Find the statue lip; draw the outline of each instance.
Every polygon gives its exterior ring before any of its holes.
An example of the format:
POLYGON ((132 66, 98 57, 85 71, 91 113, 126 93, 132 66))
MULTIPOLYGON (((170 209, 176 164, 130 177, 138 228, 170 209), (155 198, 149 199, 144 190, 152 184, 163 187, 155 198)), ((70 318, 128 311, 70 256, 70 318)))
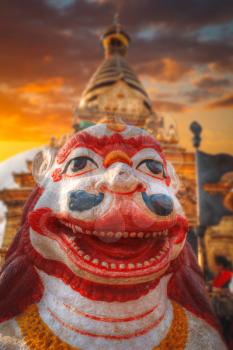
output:
POLYGON ((82 228, 80 220, 74 220, 63 215, 53 213, 51 209, 47 208, 41 208, 32 212, 29 217, 29 222, 32 229, 37 233, 59 241, 59 245, 64 251, 66 255, 68 251, 69 258, 78 269, 84 271, 88 274, 109 278, 114 278, 122 280, 123 285, 125 280, 132 278, 139 278, 141 282, 145 282, 151 275, 151 280, 158 277, 166 271, 172 258, 172 249, 173 245, 178 245, 185 240, 187 229, 187 223, 186 219, 178 215, 170 222, 160 222, 160 230, 148 231, 142 232, 128 231, 130 232, 89 230, 82 228))

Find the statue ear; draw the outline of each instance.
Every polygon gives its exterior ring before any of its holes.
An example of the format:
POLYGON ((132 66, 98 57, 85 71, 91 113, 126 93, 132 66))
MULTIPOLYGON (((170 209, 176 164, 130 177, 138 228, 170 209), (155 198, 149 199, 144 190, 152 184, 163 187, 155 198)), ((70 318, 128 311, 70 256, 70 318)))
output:
POLYGON ((171 180, 171 184, 170 185, 172 189, 175 194, 178 192, 180 186, 180 182, 178 177, 173 166, 170 162, 167 162, 167 167, 168 175, 169 175, 171 180))
POLYGON ((52 166, 54 162, 56 155, 57 151, 55 148, 47 147, 37 153, 33 160, 32 169, 32 173, 36 183, 40 185, 43 181, 47 173, 52 166))

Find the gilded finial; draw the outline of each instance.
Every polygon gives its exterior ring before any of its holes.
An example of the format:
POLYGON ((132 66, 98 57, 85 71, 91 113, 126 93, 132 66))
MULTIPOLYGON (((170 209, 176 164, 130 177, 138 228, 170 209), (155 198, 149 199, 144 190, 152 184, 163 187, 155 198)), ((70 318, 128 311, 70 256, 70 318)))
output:
POLYGON ((119 14, 117 11, 114 15, 113 20, 113 25, 119 26, 120 24, 119 18, 119 14))

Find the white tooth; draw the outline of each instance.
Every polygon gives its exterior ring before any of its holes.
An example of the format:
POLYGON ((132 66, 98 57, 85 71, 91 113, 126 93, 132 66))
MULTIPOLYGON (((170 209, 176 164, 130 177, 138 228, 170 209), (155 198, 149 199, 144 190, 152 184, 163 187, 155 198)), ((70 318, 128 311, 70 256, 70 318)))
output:
POLYGON ((107 234, 103 231, 101 231, 100 234, 101 237, 105 237, 106 235, 107 234))
POLYGON ((121 263, 120 265, 119 263, 119 267, 120 269, 124 269, 125 268, 125 264, 121 263))
POLYGON ((130 237, 134 238, 134 236, 135 238, 137 234, 136 233, 136 232, 131 232, 130 235, 130 237))
POLYGON ((108 263, 104 261, 100 263, 102 264, 101 265, 105 267, 108 267, 108 263))
POLYGON ((122 232, 117 232, 116 235, 117 238, 121 238, 122 236, 122 232))
POLYGON ((150 265, 149 261, 145 261, 144 264, 144 266, 146 266, 150 265))
POLYGON ((87 230, 84 232, 89 235, 91 235, 91 231, 87 230))
POLYGON ((94 236, 95 235, 98 235, 98 231, 93 231, 94 236))
POLYGON ((78 254, 82 256, 85 254, 84 251, 80 250, 78 250, 78 254))
POLYGON ((135 268, 135 264, 131 263, 129 263, 128 266, 129 269, 131 269, 135 268))
POLYGON ((157 232, 153 232, 153 237, 156 237, 157 236, 157 232))
POLYGON ((115 263, 111 263, 111 268, 114 269, 116 268, 116 264, 115 263))
POLYGON ((92 260, 92 263, 97 265, 98 263, 99 265, 99 260, 95 258, 95 259, 92 260))
POLYGON ((138 234, 137 232, 137 237, 139 238, 143 238, 144 234, 143 232, 139 232, 138 234))
POLYGON ((129 235, 128 232, 123 232, 123 236, 124 238, 128 238, 129 235))
POLYGON ((155 262, 157 260, 155 258, 151 258, 150 261, 151 262, 155 262))
POLYGON ((143 267, 142 266, 142 263, 138 263, 135 265, 139 268, 143 267))
POLYGON ((89 255, 85 255, 84 258, 85 260, 89 261, 90 260, 90 256, 89 255))
POLYGON ((155 257, 156 260, 158 260, 160 256, 159 255, 158 253, 155 257))
POLYGON ((107 232, 107 237, 113 237, 114 235, 114 233, 110 231, 111 232, 107 232))
POLYGON ((149 238, 151 235, 151 233, 148 233, 144 236, 147 238, 149 238))

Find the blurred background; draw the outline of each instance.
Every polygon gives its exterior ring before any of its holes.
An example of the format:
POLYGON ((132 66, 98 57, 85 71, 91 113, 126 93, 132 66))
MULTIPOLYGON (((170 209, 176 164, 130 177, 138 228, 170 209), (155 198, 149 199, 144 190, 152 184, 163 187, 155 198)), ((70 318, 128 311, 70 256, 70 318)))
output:
POLYGON ((70 134, 95 123, 118 120, 144 128, 154 135, 162 143, 167 157, 173 164, 181 180, 178 196, 183 205, 190 224, 189 238, 205 276, 206 284, 216 311, 224 326, 226 338, 229 331, 233 309, 232 295, 233 291, 232 273, 233 249, 233 47, 233 1, 191 0, 162 1, 142 0, 113 1, 109 0, 13 0, 0 2, 0 213, 0 245, 2 262, 6 251, 19 226, 23 205, 35 184, 31 174, 32 158, 44 146, 58 150, 70 134))

